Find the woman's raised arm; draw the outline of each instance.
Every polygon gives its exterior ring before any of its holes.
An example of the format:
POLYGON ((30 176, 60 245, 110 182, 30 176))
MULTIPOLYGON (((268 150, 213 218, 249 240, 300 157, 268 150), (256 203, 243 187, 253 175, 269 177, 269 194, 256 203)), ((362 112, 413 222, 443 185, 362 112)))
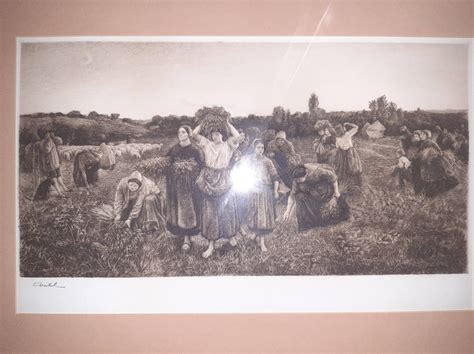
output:
POLYGON ((239 133, 235 127, 227 120, 227 125, 229 128, 231 136, 229 137, 229 141, 236 147, 238 147, 239 143, 239 139, 240 137, 239 133))
POLYGON ((208 141, 208 139, 204 137, 204 136, 200 134, 201 128, 201 124, 200 124, 193 130, 192 135, 192 139, 194 139, 197 144, 202 148, 208 141))
POLYGON ((200 135, 201 128, 201 124, 199 124, 199 126, 198 124, 194 130, 193 130, 192 134, 195 135, 200 135))
POLYGON ((227 124, 230 130, 231 136, 234 137, 239 137, 239 133, 235 127, 231 124, 229 120, 227 120, 227 124))
POLYGON ((346 122, 348 123, 344 123, 344 126, 348 126, 352 128, 345 133, 351 136, 352 136, 356 134, 358 130, 358 126, 356 124, 350 123, 346 122))

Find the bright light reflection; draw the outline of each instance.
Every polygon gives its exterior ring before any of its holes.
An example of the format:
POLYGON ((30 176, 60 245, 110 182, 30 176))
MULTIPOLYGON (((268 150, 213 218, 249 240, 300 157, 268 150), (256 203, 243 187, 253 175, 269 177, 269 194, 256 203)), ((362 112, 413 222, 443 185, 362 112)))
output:
POLYGON ((240 193, 244 193, 253 190, 257 183, 258 179, 257 173, 256 173, 255 169, 247 164, 243 163, 242 164, 238 164, 234 166, 231 172, 231 179, 233 186, 234 191, 240 193))

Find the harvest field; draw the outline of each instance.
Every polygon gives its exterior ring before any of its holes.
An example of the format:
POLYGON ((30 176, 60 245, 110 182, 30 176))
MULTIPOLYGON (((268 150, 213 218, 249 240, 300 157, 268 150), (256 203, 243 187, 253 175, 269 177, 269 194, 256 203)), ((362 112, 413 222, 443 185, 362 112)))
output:
MULTIPOLYGON (((138 162, 121 155, 117 157, 117 167, 113 170, 100 170, 98 183, 89 194, 75 188, 64 198, 53 197, 43 202, 31 202, 31 174, 20 173, 19 182, 20 274, 25 277, 128 277, 161 276, 258 275, 339 275, 464 273, 467 266, 467 224, 467 165, 456 161, 456 169, 460 184, 454 189, 432 199, 414 195, 410 185, 401 192, 390 176, 391 168, 397 163, 394 153, 400 141, 392 136, 372 141, 356 139, 355 144, 362 160, 364 179, 362 190, 349 192, 348 199, 353 215, 348 222, 298 233, 295 219, 288 223, 278 222, 278 226, 267 241, 268 253, 262 253, 255 242, 238 234, 238 245, 234 248, 225 241, 219 241, 214 255, 208 260, 200 256, 208 242, 200 236, 192 237, 193 246, 190 252, 183 253, 177 240, 167 233, 162 235, 129 229, 125 226, 99 221, 91 211, 94 207, 113 203, 116 187, 121 178, 135 170, 138 162)), ((305 162, 313 162, 312 137, 291 140, 305 162)), ((62 172, 66 184, 73 188, 72 161, 63 161, 62 172)), ((156 139, 163 146, 158 155, 165 154, 176 138, 156 139)), ((278 204, 277 210, 281 219, 285 206, 278 204)), ((165 194, 164 180, 156 181, 165 194)))

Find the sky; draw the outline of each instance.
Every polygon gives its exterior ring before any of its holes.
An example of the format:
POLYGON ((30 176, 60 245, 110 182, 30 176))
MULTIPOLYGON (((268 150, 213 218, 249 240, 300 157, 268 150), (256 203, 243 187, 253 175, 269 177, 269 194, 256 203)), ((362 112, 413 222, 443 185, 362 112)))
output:
POLYGON ((414 110, 419 107, 426 110, 468 109, 468 48, 467 44, 371 43, 294 43, 289 40, 281 43, 262 42, 66 42, 22 43, 20 66, 20 115, 41 112, 67 112, 78 110, 86 114, 92 110, 106 114, 115 113, 134 119, 149 119, 155 115, 192 115, 203 106, 221 105, 235 117, 251 114, 270 115, 276 105, 292 111, 308 112, 308 100, 312 92, 319 96, 320 107, 328 111, 348 111, 368 109, 368 101, 384 94, 404 110, 414 110))

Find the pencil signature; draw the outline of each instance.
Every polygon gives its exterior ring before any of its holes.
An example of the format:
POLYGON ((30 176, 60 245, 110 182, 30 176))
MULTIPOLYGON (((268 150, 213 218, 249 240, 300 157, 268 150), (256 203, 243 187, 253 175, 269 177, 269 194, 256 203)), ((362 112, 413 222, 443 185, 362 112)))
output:
POLYGON ((66 287, 57 283, 59 282, 42 283, 44 282, 34 282, 33 285, 33 287, 51 288, 64 288, 66 287))

